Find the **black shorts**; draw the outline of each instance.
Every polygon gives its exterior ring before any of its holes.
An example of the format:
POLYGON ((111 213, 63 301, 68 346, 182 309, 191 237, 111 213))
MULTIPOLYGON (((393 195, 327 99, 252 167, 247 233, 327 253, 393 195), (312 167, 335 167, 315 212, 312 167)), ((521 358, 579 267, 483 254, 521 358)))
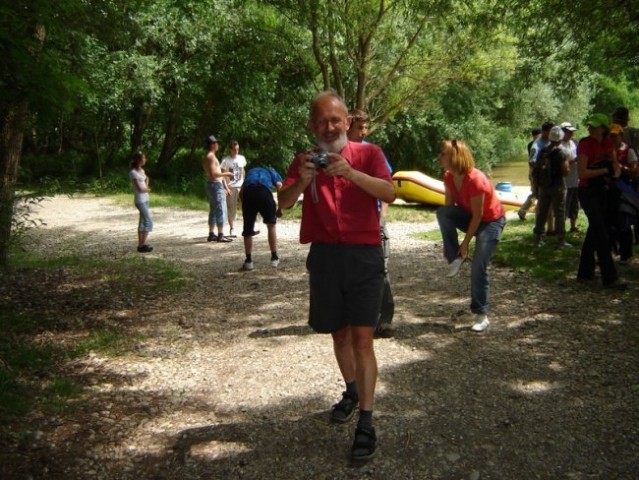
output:
POLYGON ((338 245, 313 243, 310 248, 306 263, 310 279, 310 294, 309 325, 318 333, 333 333, 346 326, 364 326, 375 328, 378 322, 382 298, 384 281, 384 261, 381 246, 367 245, 338 245))
POLYGON ((251 235, 254 230, 256 220, 258 212, 262 217, 265 224, 276 224, 277 220, 277 214, 276 216, 277 207, 271 191, 262 185, 253 184, 244 187, 242 193, 243 236, 251 235))

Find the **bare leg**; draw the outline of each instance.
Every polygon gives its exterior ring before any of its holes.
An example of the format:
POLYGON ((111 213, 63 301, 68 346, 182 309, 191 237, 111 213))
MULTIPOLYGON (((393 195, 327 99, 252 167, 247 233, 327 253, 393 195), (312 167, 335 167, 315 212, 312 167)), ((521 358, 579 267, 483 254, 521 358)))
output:
POLYGON ((333 334, 334 350, 339 368, 346 383, 356 380, 360 409, 369 411, 373 411, 374 395, 377 377, 377 365, 373 345, 374 327, 346 327, 333 334))
POLYGON ((149 233, 149 232, 142 231, 138 231, 138 246, 142 246, 146 244, 146 241, 148 237, 149 233))
POLYGON ((276 252, 277 250, 277 246, 276 225, 274 224, 267 224, 268 238, 268 242, 270 249, 271 252, 276 252))

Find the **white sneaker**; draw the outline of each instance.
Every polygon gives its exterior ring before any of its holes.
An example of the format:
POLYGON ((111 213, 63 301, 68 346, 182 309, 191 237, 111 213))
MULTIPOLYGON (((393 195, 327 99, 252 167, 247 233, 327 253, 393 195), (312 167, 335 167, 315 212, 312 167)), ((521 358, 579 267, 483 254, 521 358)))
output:
POLYGON ((459 273, 462 266, 465 260, 461 257, 456 257, 453 261, 449 263, 449 270, 447 274, 447 277, 454 277, 459 273))
POLYGON ((237 238, 237 235, 235 233, 233 228, 230 229, 229 238, 237 238))
POLYGON ((573 245, 569 243, 564 240, 564 241, 559 242, 558 247, 561 248, 571 248, 572 246, 573 245))
POLYGON ((477 314, 475 317, 475 322, 473 326, 471 328, 472 331, 477 332, 482 332, 484 331, 489 327, 490 323, 486 314, 477 314))
POLYGON ((252 261, 245 261, 242 267, 242 269, 246 271, 250 271, 254 269, 254 265, 252 261))
POLYGON ((279 266, 279 262, 280 262, 279 258, 275 259, 271 259, 271 266, 275 268, 277 268, 279 266))

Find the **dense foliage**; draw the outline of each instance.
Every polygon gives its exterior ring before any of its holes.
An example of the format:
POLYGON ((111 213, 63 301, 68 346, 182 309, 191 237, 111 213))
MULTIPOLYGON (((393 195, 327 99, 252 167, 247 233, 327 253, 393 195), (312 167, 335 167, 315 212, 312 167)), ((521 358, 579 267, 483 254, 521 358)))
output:
MULTIPOLYGON (((374 120, 370 139, 383 147, 396 169, 417 169, 437 175, 436 151, 442 137, 466 138, 483 169, 522 154, 531 128, 547 120, 581 122, 594 109, 607 112, 622 104, 639 113, 637 41, 634 35, 639 19, 629 2, 566 2, 543 0, 524 2, 484 0, 311 0, 305 3, 291 0, 134 0, 126 2, 107 0, 17 0, 0 5, 0 90, 1 170, 4 181, 0 201, 1 225, 8 225, 17 180, 27 185, 91 184, 110 189, 126 187, 126 171, 131 151, 143 149, 152 160, 147 169, 158 187, 186 193, 203 191, 200 164, 204 137, 213 133, 224 143, 237 138, 249 162, 271 164, 283 172, 295 151, 311 144, 305 125, 309 99, 320 90, 334 87, 351 106, 368 110, 374 120)), ((0 234, 0 251, 4 250, 7 228, 0 234)))

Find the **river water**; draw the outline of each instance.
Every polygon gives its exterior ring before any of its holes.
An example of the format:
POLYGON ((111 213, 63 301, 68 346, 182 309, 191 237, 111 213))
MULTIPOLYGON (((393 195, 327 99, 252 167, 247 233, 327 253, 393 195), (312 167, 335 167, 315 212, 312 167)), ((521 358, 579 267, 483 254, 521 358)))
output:
POLYGON ((528 174, 528 164, 526 160, 520 161, 507 162, 493 167, 490 178, 493 184, 497 184, 499 182, 509 182, 514 186, 525 186, 529 185, 528 174))

